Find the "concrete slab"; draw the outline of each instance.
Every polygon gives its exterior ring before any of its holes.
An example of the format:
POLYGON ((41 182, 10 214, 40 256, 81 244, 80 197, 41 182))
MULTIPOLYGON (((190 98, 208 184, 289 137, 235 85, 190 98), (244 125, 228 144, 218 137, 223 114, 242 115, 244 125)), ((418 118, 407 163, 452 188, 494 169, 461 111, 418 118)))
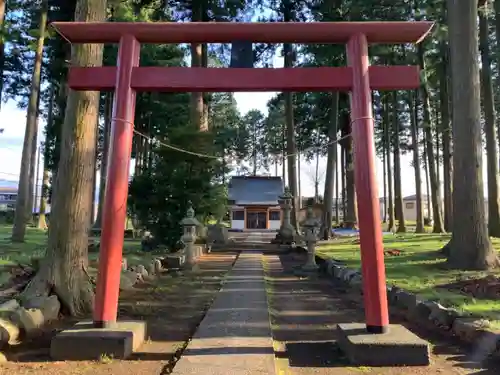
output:
POLYGON ((430 364, 430 357, 429 344, 401 325, 390 325, 388 333, 380 334, 370 334, 366 332, 365 324, 359 323, 352 323, 348 324, 338 324, 337 329, 339 333, 339 345, 341 349, 353 365, 364 366, 425 366, 430 364))
POLYGON ((81 322, 76 324, 73 328, 63 331, 54 337, 51 342, 50 353, 51 358, 55 360, 98 360, 103 356, 107 356, 118 359, 124 359, 128 357, 143 344, 146 334, 146 323, 141 321, 119 321, 114 328, 94 328, 92 322, 81 322))
POLYGON ((203 374, 217 375, 232 374, 275 374, 272 334, 269 318, 262 260, 262 254, 254 253, 242 253, 228 275, 222 288, 189 344, 174 368, 172 374, 176 375, 203 374))

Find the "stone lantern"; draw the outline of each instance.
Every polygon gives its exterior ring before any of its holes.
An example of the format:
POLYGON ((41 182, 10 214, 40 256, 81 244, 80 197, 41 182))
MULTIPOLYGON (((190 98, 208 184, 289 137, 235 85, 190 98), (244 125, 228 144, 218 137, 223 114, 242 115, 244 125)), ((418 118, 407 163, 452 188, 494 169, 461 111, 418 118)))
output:
POLYGON ((277 239, 279 239, 281 244, 292 244, 295 240, 295 230, 291 223, 291 215, 292 203, 293 197, 288 187, 286 187, 283 196, 279 197, 279 203, 282 209, 283 218, 282 223, 280 229, 278 233, 277 239))
POLYGON ((320 227, 318 221, 314 216, 312 202, 309 202, 307 209, 306 220, 302 226, 304 230, 305 239, 307 247, 307 260, 306 264, 301 268, 305 271, 315 271, 319 268, 315 260, 315 248, 318 238, 319 231, 320 227))
POLYGON ((194 243, 196 239, 196 228, 200 225, 199 221, 195 217, 195 213, 191 201, 189 201, 186 216, 180 223, 183 227, 183 235, 181 239, 185 246, 185 257, 186 255, 185 263, 188 268, 192 268, 195 263, 195 258, 194 254, 195 250, 194 247, 194 243))

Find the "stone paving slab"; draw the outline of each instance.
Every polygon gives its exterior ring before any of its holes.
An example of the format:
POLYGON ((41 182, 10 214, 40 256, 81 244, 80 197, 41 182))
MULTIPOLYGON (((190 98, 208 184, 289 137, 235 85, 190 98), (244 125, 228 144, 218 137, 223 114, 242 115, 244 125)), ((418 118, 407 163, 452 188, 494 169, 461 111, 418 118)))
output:
POLYGON ((241 253, 233 268, 228 275, 223 286, 192 339, 173 370, 173 375, 204 374, 212 375, 237 374, 275 374, 273 342, 268 310, 262 259, 262 254, 256 253, 241 253))

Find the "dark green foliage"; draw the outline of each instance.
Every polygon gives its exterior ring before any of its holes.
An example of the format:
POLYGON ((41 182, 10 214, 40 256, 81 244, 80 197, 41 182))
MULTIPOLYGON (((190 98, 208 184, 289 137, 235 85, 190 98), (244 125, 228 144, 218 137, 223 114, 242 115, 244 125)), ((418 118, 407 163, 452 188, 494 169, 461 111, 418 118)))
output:
MULTIPOLYGON (((222 163, 218 160, 199 157, 176 151, 160 145, 156 150, 153 165, 143 174, 135 177, 131 184, 129 204, 134 215, 152 231, 156 239, 170 247, 174 246, 182 234, 182 229, 179 224, 186 214, 189 200, 193 203, 198 219, 202 222, 211 215, 222 215, 225 211, 226 194, 224 186, 214 177, 221 174, 222 163)), ((185 127, 173 130, 169 134, 169 142, 178 146, 182 145, 187 151, 210 154, 214 147, 214 134, 210 132, 201 133, 196 129, 185 127)))

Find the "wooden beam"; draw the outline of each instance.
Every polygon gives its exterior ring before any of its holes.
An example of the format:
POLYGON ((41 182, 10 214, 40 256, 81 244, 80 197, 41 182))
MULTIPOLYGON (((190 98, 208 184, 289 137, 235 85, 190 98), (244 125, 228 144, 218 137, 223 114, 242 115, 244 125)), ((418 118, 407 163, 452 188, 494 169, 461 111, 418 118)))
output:
MULTIPOLYGON (((279 68, 275 69, 263 68, 248 69, 202 68, 151 67, 137 67, 133 69, 132 86, 136 91, 161 92, 263 92, 270 91, 305 92, 350 91, 352 84, 352 71, 351 67, 321 68, 279 68)), ((404 90, 417 88, 420 84, 419 68, 415 66, 370 66, 369 71, 371 89, 377 90, 404 90)), ((74 67, 69 70, 68 83, 70 88, 81 91, 87 90, 104 91, 114 90, 116 78, 116 67, 74 67)))

